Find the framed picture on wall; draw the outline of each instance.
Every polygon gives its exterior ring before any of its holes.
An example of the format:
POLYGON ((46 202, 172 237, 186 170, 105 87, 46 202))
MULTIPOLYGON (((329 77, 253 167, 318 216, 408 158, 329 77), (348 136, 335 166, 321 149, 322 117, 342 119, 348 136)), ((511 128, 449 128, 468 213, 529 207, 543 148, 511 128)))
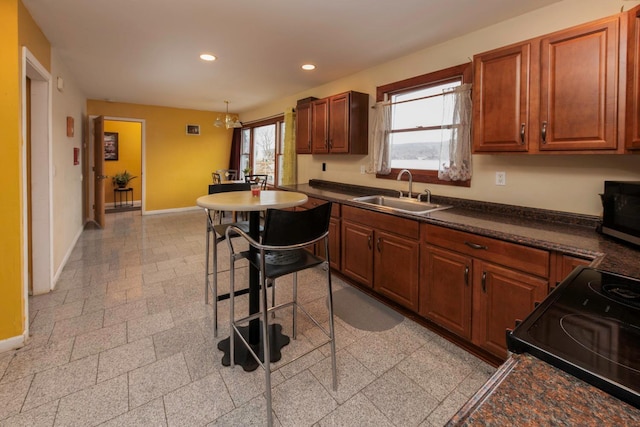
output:
POLYGON ((104 132, 104 161, 114 161, 118 160, 118 132, 104 132))
POLYGON ((198 125, 187 124, 186 127, 186 134, 189 135, 200 135, 200 126, 198 125))

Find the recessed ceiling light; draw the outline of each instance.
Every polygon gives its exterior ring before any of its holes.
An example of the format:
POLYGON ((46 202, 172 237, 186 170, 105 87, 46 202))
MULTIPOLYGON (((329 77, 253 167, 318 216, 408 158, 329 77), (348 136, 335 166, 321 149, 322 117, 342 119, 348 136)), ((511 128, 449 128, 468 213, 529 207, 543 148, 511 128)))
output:
POLYGON ((317 67, 315 65, 311 64, 305 64, 300 67, 304 70, 313 70, 317 67))
POLYGON ((216 57, 214 55, 208 54, 201 54, 200 57, 202 60, 207 61, 212 61, 216 60, 216 57))

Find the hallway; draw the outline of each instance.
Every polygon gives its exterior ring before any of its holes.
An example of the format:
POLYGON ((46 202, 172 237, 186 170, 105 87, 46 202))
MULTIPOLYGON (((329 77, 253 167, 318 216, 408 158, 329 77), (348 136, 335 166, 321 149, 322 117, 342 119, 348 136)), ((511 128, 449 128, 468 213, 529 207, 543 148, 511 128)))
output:
MULTIPOLYGON (((201 211, 143 216, 137 211, 106 215, 107 229, 85 229, 77 244, 53 293, 29 298, 31 339, 21 350, 0 354, 0 426, 146 426, 265 425, 264 372, 260 369, 250 373, 221 366, 221 353, 216 346, 218 340, 228 335, 228 300, 219 304, 219 339, 212 336, 212 309, 203 303, 205 217, 201 211)), ((331 370, 326 346, 283 366, 272 375, 275 425, 290 426, 442 426, 493 373, 495 369, 405 317, 382 331, 353 326, 348 316, 336 315, 336 332, 338 371, 338 392, 330 387, 331 370)), ((300 275, 299 297, 311 309, 325 305, 326 296, 314 289, 314 281, 323 279, 320 272, 311 271, 300 275)), ((315 337, 313 324, 299 323, 298 339, 285 348, 279 366, 297 357, 315 337)), ((219 246, 219 282, 222 293, 228 283, 228 252, 225 243, 219 246)), ((356 292, 337 277, 334 281, 334 295, 342 291, 356 292)), ((287 279, 278 282, 278 298, 287 298, 287 279)), ((243 313, 247 309, 246 295, 238 297, 236 310, 243 313)), ((246 280, 246 264, 238 272, 237 281, 246 280)), ((286 334, 290 329, 290 319, 279 319, 286 334)))

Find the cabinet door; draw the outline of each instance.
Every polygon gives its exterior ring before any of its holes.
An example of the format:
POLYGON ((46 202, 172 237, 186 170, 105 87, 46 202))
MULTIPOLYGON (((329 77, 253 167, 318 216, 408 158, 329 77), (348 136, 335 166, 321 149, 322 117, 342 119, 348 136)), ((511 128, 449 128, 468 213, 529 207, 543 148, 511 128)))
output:
POLYGON ((399 303, 410 310, 418 312, 419 242, 376 230, 375 237, 374 264, 374 289, 383 295, 399 303))
POLYGON ((540 302, 546 297, 548 284, 547 280, 542 279, 482 261, 474 260, 473 272, 474 276, 473 301, 474 299, 472 334, 472 339, 475 344, 502 358, 507 358, 506 335, 506 328, 515 328, 515 321, 524 319, 535 307, 535 302, 540 302))
POLYGON ((342 272, 346 275, 369 287, 373 287, 373 229, 368 227, 342 220, 342 272))
POLYGON ((627 112, 626 121, 627 121, 626 148, 632 150, 640 150, 640 6, 629 11, 628 31, 627 84, 627 104, 626 108, 627 112))
POLYGON ((329 119, 328 98, 324 98, 313 102, 311 106, 312 112, 312 133, 311 140, 313 153, 328 153, 329 149, 328 144, 328 121, 329 119))
POLYGON ((550 291, 552 290, 573 271, 576 267, 589 265, 592 261, 587 259, 575 257, 573 256, 560 253, 556 253, 556 268, 555 279, 552 279, 552 283, 550 291))
POLYGON ((441 249, 424 244, 421 258, 420 297, 419 314, 458 335, 467 339, 471 339, 472 269, 472 259, 447 250, 441 249))
POLYGON ((473 147, 475 152, 512 152, 527 151, 529 137, 529 107, 531 42, 520 45, 500 49, 474 57, 473 118, 473 126, 474 130, 473 147))
POLYGON ((619 19, 618 16, 554 34, 541 40, 540 77, 539 147, 540 151, 551 150, 592 150, 613 149, 617 148, 617 99, 619 19))
POLYGON ((311 153, 311 136, 312 116, 311 103, 306 103, 296 105, 296 154, 307 154, 311 153))
POLYGON ((349 153, 349 123, 350 99, 349 92, 331 97, 329 101, 329 151, 332 153, 349 153))
POLYGON ((341 219, 331 218, 329 225, 329 236, 330 264, 331 268, 337 271, 340 271, 341 251, 340 253, 341 245, 341 219))

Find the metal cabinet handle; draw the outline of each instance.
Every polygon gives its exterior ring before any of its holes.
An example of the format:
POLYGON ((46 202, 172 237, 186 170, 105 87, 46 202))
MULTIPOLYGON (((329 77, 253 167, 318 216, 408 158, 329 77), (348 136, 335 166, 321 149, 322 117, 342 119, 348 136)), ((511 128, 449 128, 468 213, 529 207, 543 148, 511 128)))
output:
POLYGON ((464 244, 472 248, 473 249, 478 249, 476 250, 484 249, 485 251, 489 247, 471 242, 465 241, 464 244))
POLYGON ((368 249, 371 250, 372 248, 372 237, 370 234, 368 237, 368 249))
POLYGON ((521 144, 524 145, 525 143, 525 123, 522 123, 521 126, 520 132, 520 136, 521 144))
POLYGON ((486 293, 486 273, 487 272, 483 271, 481 282, 482 288, 483 293, 486 293))
POLYGON ((465 266, 464 275, 464 279, 466 287, 467 286, 469 285, 469 267, 467 266, 465 266))
POLYGON ((545 144, 546 144, 547 130, 547 122, 545 121, 543 122, 542 123, 542 128, 541 133, 542 143, 545 144))
POLYGON ((381 240, 380 236, 377 240, 377 248, 378 252, 381 252, 381 240))

